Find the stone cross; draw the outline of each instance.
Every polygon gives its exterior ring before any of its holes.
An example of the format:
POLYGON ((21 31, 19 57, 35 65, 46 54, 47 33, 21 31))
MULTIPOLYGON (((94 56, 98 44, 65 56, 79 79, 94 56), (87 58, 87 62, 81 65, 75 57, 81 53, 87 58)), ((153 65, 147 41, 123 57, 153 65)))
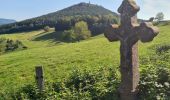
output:
POLYGON ((133 0, 123 0, 122 4, 121 5, 118 9, 119 14, 120 12, 121 24, 119 25, 114 25, 116 24, 111 25, 107 25, 105 28, 105 36, 110 42, 117 41, 119 40, 121 44, 120 49, 120 55, 121 60, 120 62, 121 80, 121 84, 118 90, 119 90, 121 98, 121 100, 136 100, 137 98, 138 89, 139 77, 139 72, 138 65, 139 67, 138 56, 138 40, 140 40, 143 42, 149 42, 153 40, 153 39, 159 32, 158 28, 153 26, 151 22, 146 22, 139 24, 138 25, 137 12, 141 9, 135 4, 137 3, 133 0))
POLYGON ((43 74, 43 70, 42 66, 37 66, 35 69, 36 77, 35 75, 37 86, 40 92, 42 92, 44 88, 44 83, 43 74))

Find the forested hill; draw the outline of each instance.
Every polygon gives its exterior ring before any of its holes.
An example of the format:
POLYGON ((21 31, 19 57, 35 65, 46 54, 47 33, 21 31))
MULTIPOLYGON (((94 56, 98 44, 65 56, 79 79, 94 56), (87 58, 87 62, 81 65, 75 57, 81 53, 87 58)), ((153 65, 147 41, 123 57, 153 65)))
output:
POLYGON ((112 14, 116 16, 117 16, 117 14, 109 10, 104 8, 104 7, 97 5, 86 3, 81 3, 74 5, 70 7, 64 9, 57 12, 51 13, 52 14, 48 14, 44 16, 41 17, 52 17, 57 16, 55 17, 59 16, 58 17, 64 16, 68 16, 83 15, 105 15, 112 14))
POLYGON ((30 19, 15 23, 6 25, 0 26, 0 34, 7 33, 20 32, 25 31, 29 31, 34 30, 41 29, 46 26, 55 27, 60 31, 69 29, 71 27, 77 22, 82 20, 87 22, 89 26, 90 29, 95 31, 94 27, 95 28, 99 28, 103 25, 101 24, 112 23, 117 23, 118 17, 119 16, 115 13, 109 10, 108 10, 101 6, 88 3, 80 3, 78 4, 77 4, 59 11, 45 15, 38 17, 30 19))
POLYGON ((10 19, 6 19, 0 18, 0 25, 8 24, 16 22, 15 20, 10 19))

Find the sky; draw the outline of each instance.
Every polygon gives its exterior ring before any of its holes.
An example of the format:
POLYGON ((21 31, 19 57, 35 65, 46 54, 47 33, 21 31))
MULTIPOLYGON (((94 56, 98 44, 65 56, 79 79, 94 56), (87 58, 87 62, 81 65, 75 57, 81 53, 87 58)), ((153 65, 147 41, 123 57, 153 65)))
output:
MULTIPOLYGON (((112 11, 117 12, 117 9, 120 5, 122 1, 122 0, 0 0, 0 18, 15 19, 15 20, 20 21, 31 18, 36 17, 63 9, 64 8, 66 8, 75 4, 77 4, 81 2, 85 2, 87 3, 90 1, 90 3, 100 5, 112 11)), ((144 19, 148 19, 151 17, 155 17, 158 12, 163 12, 166 20, 170 20, 170 0, 136 0, 141 9, 139 13, 138 12, 138 17, 144 19)))

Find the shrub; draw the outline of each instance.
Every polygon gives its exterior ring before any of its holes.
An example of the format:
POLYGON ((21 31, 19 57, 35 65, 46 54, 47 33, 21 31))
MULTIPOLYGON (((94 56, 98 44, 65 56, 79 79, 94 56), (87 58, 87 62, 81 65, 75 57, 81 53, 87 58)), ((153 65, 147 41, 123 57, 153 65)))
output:
POLYGON ((17 40, 15 41, 10 39, 0 38, 0 53, 8 52, 21 49, 26 49, 27 47, 23 45, 21 41, 17 40))
POLYGON ((65 41, 72 42, 76 41, 76 33, 75 35, 74 30, 65 30, 62 35, 63 40, 65 41))
POLYGON ((161 54, 169 51, 170 49, 170 45, 166 44, 165 45, 161 45, 156 48, 156 52, 157 54, 161 54))
POLYGON ((91 37, 91 33, 89 29, 88 30, 88 26, 86 22, 82 21, 81 21, 77 23, 76 22, 74 29, 74 31, 76 35, 78 41, 87 39, 87 38, 91 37))
MULTIPOLYGON (((170 75, 169 64, 170 56, 169 58, 169 53, 163 52, 161 50, 161 56, 160 53, 154 52, 150 53, 152 54, 148 56, 150 57, 146 57, 140 60, 143 60, 142 63, 141 63, 144 68, 142 68, 141 75, 141 77, 139 87, 139 94, 140 100, 169 100, 170 96, 170 75)), ((158 46, 153 46, 155 47, 151 47, 156 51, 158 46)))
POLYGON ((111 68, 100 68, 100 69, 93 71, 89 71, 85 70, 83 71, 77 70, 73 70, 73 71, 70 76, 71 77, 66 78, 63 80, 53 83, 46 84, 46 86, 45 91, 44 91, 41 93, 39 93, 36 87, 32 85, 27 85, 16 92, 11 94, 12 98, 16 100, 28 99, 35 100, 49 100, 53 99, 70 100, 90 100, 88 99, 97 100, 119 100, 117 90, 119 82, 115 69, 111 68))
POLYGON ((118 85, 119 83, 115 70, 111 68, 112 69, 108 69, 102 68, 95 72, 89 71, 85 71, 82 73, 78 70, 73 71, 73 72, 68 81, 66 81, 66 87, 70 89, 72 92, 72 90, 81 91, 89 94, 92 99, 99 99, 108 100, 109 98, 113 100, 117 98, 118 98, 117 91, 118 85))
POLYGON ((119 82, 120 82, 117 77, 117 75, 115 71, 115 69, 111 68, 100 68, 100 69, 93 71, 89 71, 85 70, 83 71, 77 70, 73 70, 73 71, 68 79, 65 79, 65 81, 61 82, 54 83, 53 86, 55 91, 60 94, 60 98, 65 99, 73 99, 84 100, 88 99, 97 100, 118 100, 118 94, 117 90, 119 82))
POLYGON ((139 91, 139 96, 141 100, 168 100, 169 97, 170 99, 170 74, 169 69, 165 68, 160 68, 158 69, 153 71, 153 69, 148 69, 142 72, 141 75, 140 83, 139 87, 140 93, 139 91))
MULTIPOLYGON (((119 80, 116 70, 112 68, 99 68, 101 69, 91 71, 87 70, 79 71, 81 70, 73 70, 70 76, 70 77, 64 79, 60 81, 53 83, 49 83, 44 86, 46 86, 45 91, 44 91, 40 93, 37 88, 33 85, 27 85, 16 92, 11 94, 11 97, 16 100, 30 99, 33 100, 49 100, 53 99, 70 100, 120 100, 119 95, 117 90, 119 86, 120 82, 120 78, 119 80)), ((161 69, 153 70, 152 66, 151 66, 146 68, 146 69, 142 71, 141 76, 139 87, 139 100, 167 100, 170 96, 170 70, 165 68, 165 69, 159 68, 161 69)))
POLYGON ((73 42, 87 39, 91 36, 91 32, 88 30, 88 26, 86 22, 82 21, 77 23, 76 23, 75 27, 73 29, 69 30, 65 30, 62 34, 62 38, 64 41, 73 42))
POLYGON ((45 26, 44 29, 45 32, 49 32, 50 31, 50 27, 49 26, 45 26))

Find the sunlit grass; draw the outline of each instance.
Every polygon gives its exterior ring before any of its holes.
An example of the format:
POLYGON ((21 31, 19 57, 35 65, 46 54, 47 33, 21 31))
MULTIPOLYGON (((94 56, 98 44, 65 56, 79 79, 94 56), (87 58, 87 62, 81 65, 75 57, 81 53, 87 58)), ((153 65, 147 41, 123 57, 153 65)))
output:
MULTIPOLYGON (((44 34, 42 30, 38 31, 12 34, 0 35, 0 37, 3 37, 11 39, 23 41, 21 42, 29 48, 25 50, 23 50, 17 51, 0 55, 0 92, 14 91, 18 88, 25 85, 26 84, 33 84, 34 80, 34 70, 35 66, 40 65, 42 65, 44 69, 45 73, 45 80, 50 82, 62 79, 65 77, 69 76, 69 72, 73 69, 77 68, 82 69, 87 69, 92 70, 99 67, 119 67, 119 42, 112 43, 108 42, 106 38, 102 35, 95 37, 90 38, 92 39, 87 40, 77 43, 66 43, 58 42, 53 39, 41 40, 34 40, 35 38, 40 37, 46 34, 50 34, 54 31, 48 32, 50 33, 45 33, 44 34)), ((160 34, 155 38, 153 42, 147 43, 144 44, 140 42, 139 45, 139 52, 140 58, 144 56, 146 56, 153 51, 149 49, 151 47, 158 44, 170 43, 170 26, 161 26, 160 29, 160 34)))

